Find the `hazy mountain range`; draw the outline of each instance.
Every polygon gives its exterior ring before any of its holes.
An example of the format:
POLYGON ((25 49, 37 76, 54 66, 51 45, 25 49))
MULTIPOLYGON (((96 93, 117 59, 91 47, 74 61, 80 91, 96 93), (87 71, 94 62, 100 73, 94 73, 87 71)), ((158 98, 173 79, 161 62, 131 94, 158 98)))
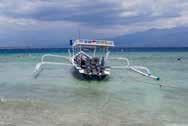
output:
POLYGON ((124 35, 114 38, 113 39, 115 42, 117 46, 130 47, 188 47, 188 27, 178 27, 180 28, 162 29, 151 29, 147 31, 142 32, 138 32, 124 35))
MULTIPOLYGON (((139 32, 127 34, 113 38, 109 38, 110 40, 114 40, 117 47, 188 47, 188 27, 177 27, 179 28, 163 29, 151 29, 143 32, 139 32)), ((14 39, 17 39, 13 36, 8 37, 4 39, 3 40, 3 41, 7 41, 10 39, 8 38, 12 39, 12 43, 9 43, 7 42, 5 46, 1 45, 0 48, 59 48, 70 47, 69 43, 69 39, 67 39, 63 41, 63 36, 61 37, 55 37, 53 36, 49 38, 51 39, 38 40, 38 38, 30 37, 33 35, 28 33, 27 35, 20 37, 19 41, 15 41, 14 43, 14 39), (31 38, 32 38, 32 42, 31 39, 31 38)), ((45 32, 43 35, 45 39, 45 32)))

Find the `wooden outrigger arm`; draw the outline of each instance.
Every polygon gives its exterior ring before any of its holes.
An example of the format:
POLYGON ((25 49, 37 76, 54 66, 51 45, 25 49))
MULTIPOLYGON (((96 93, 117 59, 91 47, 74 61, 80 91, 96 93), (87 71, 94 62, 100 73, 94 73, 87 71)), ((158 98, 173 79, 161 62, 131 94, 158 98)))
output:
MULTIPOLYGON (((59 55, 46 54, 42 56, 41 61, 40 63, 36 64, 36 66, 34 72, 34 77, 37 78, 39 76, 43 69, 42 66, 45 65, 59 65, 68 66, 72 66, 71 55, 69 57, 60 55, 59 55), (46 61, 45 60, 46 57, 52 57, 61 58, 65 59, 69 61, 69 63, 52 62, 46 61)), ((150 70, 146 67, 140 66, 131 66, 128 58, 124 57, 116 58, 108 58, 108 56, 106 56, 106 60, 108 61, 113 60, 119 61, 123 61, 127 63, 125 66, 110 66, 110 68, 115 69, 126 69, 130 70, 147 77, 157 80, 161 79, 160 78, 151 74, 150 70)))
POLYGON ((160 78, 151 74, 150 70, 146 67, 140 66, 130 66, 130 62, 129 62, 128 58, 124 58, 120 57, 122 58, 109 58, 106 60, 116 60, 117 62, 117 60, 126 62, 128 64, 125 66, 111 66, 112 69, 128 69, 142 75, 156 80, 160 80, 160 78))
MULTIPOLYGON (((41 61, 40 63, 36 64, 36 66, 34 72, 34 77, 37 78, 39 76, 43 69, 42 66, 45 65, 59 65, 68 66, 72 66, 72 61, 71 54, 69 57, 60 55, 58 55, 46 54, 42 56, 41 61), (45 61, 45 59, 46 57, 53 57, 66 59, 66 60, 70 62, 68 63, 53 62, 45 61)), ((126 69, 130 70, 147 77, 157 80, 161 79, 160 78, 151 74, 150 70, 146 67, 140 66, 131 66, 128 58, 124 57, 116 58, 108 58, 108 56, 106 56, 106 60, 108 61, 113 60, 126 62, 127 63, 124 67, 123 65, 121 66, 110 66, 110 68, 115 69, 126 69)))
POLYGON ((46 54, 42 56, 41 61, 42 62, 37 63, 34 71, 34 77, 37 78, 40 74, 42 71, 43 70, 42 65, 59 65, 68 66, 72 66, 71 61, 71 57, 64 56, 60 55, 46 54), (46 56, 47 57, 51 57, 62 58, 67 60, 71 63, 67 64, 69 63, 52 62, 45 61, 46 56))

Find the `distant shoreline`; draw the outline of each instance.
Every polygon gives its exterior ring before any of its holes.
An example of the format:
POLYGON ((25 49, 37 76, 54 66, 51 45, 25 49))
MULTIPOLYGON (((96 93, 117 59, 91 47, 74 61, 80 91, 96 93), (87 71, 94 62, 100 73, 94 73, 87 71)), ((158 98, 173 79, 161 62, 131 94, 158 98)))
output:
MULTIPOLYGON (((116 48, 112 48, 111 51, 116 52, 162 52, 160 51, 165 52, 188 52, 188 47, 114 47, 116 48)), ((69 48, 70 50, 71 48, 66 47, 64 48, 0 48, 0 53, 43 53, 48 52, 46 53, 51 52, 67 52, 69 48)))
MULTIPOLYGON (((37 48, 33 47, 0 47, 0 51, 2 49, 68 49, 72 47, 49 47, 51 48, 47 47, 41 47, 37 48)), ((169 48, 167 49, 173 48, 171 49, 178 48, 187 48, 188 50, 188 47, 122 47, 116 46, 112 48, 125 48, 123 49, 130 48, 152 48, 154 49, 157 48, 155 49, 159 48, 157 49, 162 48, 169 48)))

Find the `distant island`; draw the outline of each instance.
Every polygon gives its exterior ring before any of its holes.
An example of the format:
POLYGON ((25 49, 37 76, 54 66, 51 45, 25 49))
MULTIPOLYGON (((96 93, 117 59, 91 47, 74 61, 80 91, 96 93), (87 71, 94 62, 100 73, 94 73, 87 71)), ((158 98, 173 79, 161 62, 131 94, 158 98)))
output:
MULTIPOLYGON (((116 48, 117 47, 128 48, 132 48, 132 47, 136 48, 140 47, 141 48, 151 48, 149 47, 156 48, 163 48, 161 47, 168 48, 183 47, 188 47, 188 27, 176 27, 178 28, 162 29, 152 29, 145 31, 126 34, 112 38, 103 38, 115 41, 116 48)), ((66 38, 66 40, 63 36, 59 38, 58 37, 54 37, 43 39, 38 38, 33 36, 23 38, 24 42, 20 37, 18 41, 16 38, 9 36, 11 37, 5 37, 4 39, 0 39, 0 49, 22 49, 41 48, 66 48, 70 47, 69 44, 69 40, 72 39, 74 40, 74 38, 66 38), (4 45, 1 45, 2 42, 4 42, 4 45)), ((88 38, 91 39, 102 39, 100 38, 88 38)), ((38 36, 41 37, 45 37, 43 36, 38 36)))
POLYGON ((138 32, 124 35, 114 38, 113 39, 116 43, 117 46, 130 47, 188 47, 188 28, 186 27, 178 27, 180 28, 162 29, 151 29, 147 31, 142 32, 138 32))

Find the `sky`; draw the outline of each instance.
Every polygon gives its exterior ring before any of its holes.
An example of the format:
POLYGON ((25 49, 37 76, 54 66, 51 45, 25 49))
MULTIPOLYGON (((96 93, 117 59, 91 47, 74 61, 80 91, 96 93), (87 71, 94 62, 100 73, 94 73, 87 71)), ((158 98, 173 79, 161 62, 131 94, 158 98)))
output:
POLYGON ((65 45, 69 42, 70 39, 74 39, 78 38, 78 31, 80 31, 81 38, 96 39, 111 38, 123 35, 141 31, 145 31, 153 28, 162 29, 180 27, 188 27, 188 0, 0 0, 0 47, 17 47, 21 46, 44 47, 57 47, 65 45))

